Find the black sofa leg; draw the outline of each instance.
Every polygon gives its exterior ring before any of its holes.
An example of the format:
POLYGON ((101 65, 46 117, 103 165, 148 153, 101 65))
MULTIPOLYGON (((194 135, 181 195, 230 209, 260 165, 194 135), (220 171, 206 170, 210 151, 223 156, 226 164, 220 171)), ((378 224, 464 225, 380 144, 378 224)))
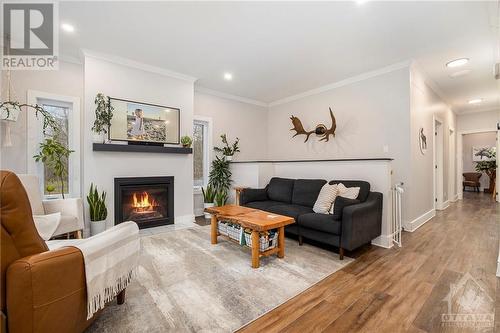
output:
POLYGON ((302 235, 298 235, 298 238, 299 246, 302 246, 303 244, 303 240, 302 235))
POLYGON ((344 258, 344 250, 341 246, 339 249, 339 260, 343 260, 344 258))

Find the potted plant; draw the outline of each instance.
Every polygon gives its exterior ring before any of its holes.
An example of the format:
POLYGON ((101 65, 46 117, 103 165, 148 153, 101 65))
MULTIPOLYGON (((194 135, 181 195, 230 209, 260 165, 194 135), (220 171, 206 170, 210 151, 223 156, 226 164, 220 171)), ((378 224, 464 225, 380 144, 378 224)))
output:
POLYGON ((214 200, 215 206, 220 207, 220 206, 224 206, 226 204, 228 197, 228 195, 227 190, 223 189, 217 192, 216 192, 214 200))
MULTIPOLYGON (((202 186, 202 190, 204 201, 204 209, 215 206, 214 205, 215 191, 211 185, 208 185, 206 189, 206 191, 202 186)), ((211 214, 205 212, 204 215, 206 219, 210 218, 211 216, 211 214)))
POLYGON ((102 93, 98 93, 95 98, 94 102, 96 106, 95 113, 95 120, 92 129, 95 133, 102 136, 102 143, 106 143, 107 139, 107 135, 110 127, 114 109, 111 105, 109 99, 105 97, 102 93))
POLYGON ((476 171, 481 173, 484 172, 489 178, 489 186, 488 193, 493 193, 495 187, 496 177, 496 170, 497 166, 496 161, 496 153, 493 149, 489 149, 486 153, 485 151, 486 156, 485 157, 489 160, 481 161, 477 162, 476 167, 475 166, 476 171))
POLYGON ((224 158, 220 158, 216 156, 211 165, 211 169, 209 173, 209 181, 208 183, 213 189, 216 193, 220 192, 223 190, 228 191, 230 187, 231 183, 231 178, 232 174, 230 170, 230 163, 224 158))
POLYGON ((215 152, 221 152, 227 161, 231 161, 233 156, 236 152, 240 152, 239 147, 239 138, 236 138, 235 142, 231 145, 228 143, 226 134, 221 134, 221 138, 223 145, 222 147, 214 147, 215 152))
POLYGON ((62 198, 64 199, 65 188, 65 184, 64 179, 68 174, 67 165, 69 155, 74 151, 69 149, 64 145, 57 140, 57 133, 51 138, 46 138, 43 142, 39 144, 40 151, 37 155, 33 156, 36 162, 40 162, 40 161, 53 171, 54 176, 55 176, 60 180, 62 198))
POLYGON ((89 193, 87 196, 87 201, 89 205, 91 232, 92 235, 94 235, 104 231, 106 228, 107 211, 106 204, 106 192, 103 191, 100 195, 98 192, 97 186, 94 186, 92 182, 89 193))
POLYGON ((181 139, 181 143, 184 148, 190 148, 192 144, 192 140, 191 137, 187 136, 182 136, 181 139))

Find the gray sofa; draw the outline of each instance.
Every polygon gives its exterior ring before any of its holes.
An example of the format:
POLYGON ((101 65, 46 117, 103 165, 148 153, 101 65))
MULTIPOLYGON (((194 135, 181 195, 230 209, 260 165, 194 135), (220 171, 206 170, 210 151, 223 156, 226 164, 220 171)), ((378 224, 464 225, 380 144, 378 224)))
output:
POLYGON ((382 194, 378 192, 371 192, 369 183, 364 181, 348 180, 332 180, 329 184, 342 183, 347 187, 360 187, 360 192, 357 199, 349 199, 338 196, 335 202, 333 214, 324 214, 314 213, 312 209, 322 187, 327 181, 318 179, 291 179, 274 177, 264 189, 244 189, 240 195, 240 205, 295 218, 296 223, 286 227, 286 233, 297 236, 301 246, 303 239, 316 241, 322 243, 332 245, 339 248, 340 259, 343 259, 344 249, 351 251, 369 242, 381 234, 382 212, 382 194))

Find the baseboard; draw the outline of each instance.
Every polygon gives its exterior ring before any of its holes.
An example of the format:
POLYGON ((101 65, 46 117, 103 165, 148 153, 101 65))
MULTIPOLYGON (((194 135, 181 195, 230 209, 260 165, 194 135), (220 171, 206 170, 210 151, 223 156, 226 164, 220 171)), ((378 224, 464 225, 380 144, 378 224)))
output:
POLYGON ((451 200, 452 203, 457 202, 459 199, 459 195, 457 194, 455 194, 451 200))
POLYGON ((435 213, 435 209, 431 209, 431 210, 427 212, 410 222, 405 223, 403 227, 404 230, 409 232, 413 232, 435 216, 436 212, 435 213))
POLYGON ((372 243, 370 244, 384 248, 392 248, 394 244, 393 245, 392 235, 381 235, 370 242, 372 243))
POLYGON ((444 210, 448 208, 450 204, 449 200, 448 200, 444 202, 438 207, 435 208, 438 210, 444 210))
POLYGON ((175 218, 175 223, 186 223, 195 222, 195 215, 193 214, 187 214, 189 215, 177 216, 175 218))

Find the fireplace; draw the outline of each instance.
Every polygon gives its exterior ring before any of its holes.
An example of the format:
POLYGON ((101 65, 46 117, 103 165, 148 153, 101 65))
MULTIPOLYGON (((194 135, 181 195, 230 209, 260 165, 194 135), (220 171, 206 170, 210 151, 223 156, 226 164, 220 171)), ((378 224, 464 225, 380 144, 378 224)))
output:
POLYGON ((174 224, 174 177, 169 176, 165 177, 137 177, 115 178, 115 225, 125 221, 135 221, 141 229, 151 227, 170 224, 174 224))

